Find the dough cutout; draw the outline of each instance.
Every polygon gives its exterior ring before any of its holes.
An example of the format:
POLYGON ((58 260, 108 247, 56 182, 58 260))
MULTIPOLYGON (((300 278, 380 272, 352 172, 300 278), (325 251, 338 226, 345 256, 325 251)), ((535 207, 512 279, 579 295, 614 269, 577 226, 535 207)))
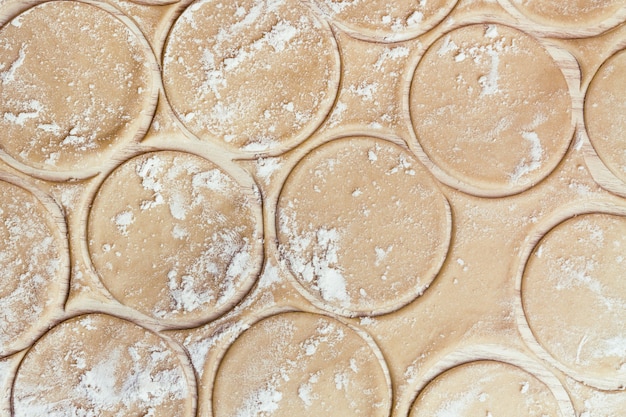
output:
POLYGON ((429 158, 442 172, 435 172, 442 181, 469 193, 485 196, 504 196, 523 191, 545 178, 558 164, 566 151, 573 134, 571 99, 567 83, 559 67, 545 48, 533 38, 517 30, 498 24, 477 24, 456 29, 438 39, 422 57, 415 71, 410 92, 410 114, 419 145, 429 158))
POLYGON ((89 253, 94 266, 104 285, 119 302, 171 326, 189 326, 215 318, 232 307, 247 293, 260 271, 262 260, 262 224, 259 204, 251 189, 247 190, 225 171, 211 162, 193 154, 176 151, 160 151, 139 155, 125 162, 109 175, 99 189, 93 203, 88 222, 89 253))
POLYGON ((353 329, 333 318, 307 313, 282 313, 262 320, 242 333, 226 353, 218 369, 213 391, 213 413, 214 417, 270 415, 277 416, 330 415, 353 416, 388 416, 391 408, 391 394, 387 371, 379 351, 353 329))
POLYGON ((337 92, 340 74, 338 49, 332 33, 327 24, 316 17, 304 2, 249 0, 220 2, 200 0, 188 7, 176 21, 168 37, 163 59, 163 78, 165 90, 170 103, 180 121, 194 134, 202 139, 216 139, 220 145, 231 151, 253 154, 282 152, 296 145, 309 136, 324 119, 332 106, 337 92))
POLYGON ((434 279, 446 256, 451 234, 451 220, 447 201, 428 172, 412 154, 399 146, 385 140, 368 137, 353 137, 330 141, 307 154, 290 173, 281 192, 277 207, 277 233, 281 254, 309 300, 321 308, 347 316, 388 313, 402 307, 422 294, 434 279))

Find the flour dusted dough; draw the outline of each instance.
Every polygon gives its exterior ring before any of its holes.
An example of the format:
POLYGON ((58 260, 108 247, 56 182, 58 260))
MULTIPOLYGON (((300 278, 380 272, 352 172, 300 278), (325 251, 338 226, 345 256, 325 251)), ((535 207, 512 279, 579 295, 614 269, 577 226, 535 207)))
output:
POLYGON ((353 315, 386 313, 401 307, 419 296, 432 282, 445 257, 450 239, 451 222, 447 202, 426 170, 414 156, 404 149, 385 140, 368 137, 354 137, 335 140, 321 146, 305 156, 290 174, 281 193, 277 209, 277 230, 282 255, 310 300, 316 304, 340 314, 353 315))
POLYGON ((562 72, 545 48, 532 37, 504 25, 481 25, 464 26, 443 36, 430 47, 417 66, 410 91, 410 113, 419 144, 428 156, 442 171, 441 179, 466 191, 482 195, 508 195, 524 190, 540 181, 554 169, 563 156, 573 134, 570 94, 562 72))
POLYGON ((562 417, 558 404, 548 387, 532 375, 517 367, 503 362, 483 360, 461 365, 444 372, 429 383, 419 395, 412 408, 410 417, 494 417, 498 416, 517 417, 562 417))
POLYGON ((621 8, 625 5, 624 0, 569 0, 565 1, 561 0, 508 0, 515 7, 534 21, 540 23, 556 27, 569 28, 579 28, 589 26, 594 26, 606 20, 611 17, 621 8))
POLYGON ((163 62, 163 80, 169 101, 178 117, 189 130, 201 138, 217 138, 220 144, 231 150, 251 153, 278 152, 294 146, 307 137, 322 121, 332 106, 339 82, 339 56, 335 41, 328 25, 316 17, 304 2, 296 2, 255 0, 231 1, 210 1, 202 0, 191 4, 174 24, 166 45, 163 62))
POLYGON ((19 368, 13 390, 14 417, 55 416, 107 417, 122 416, 189 417, 194 415, 194 402, 190 394, 194 387, 190 385, 183 369, 184 364, 176 352, 157 335, 130 322, 102 314, 89 314, 70 319, 54 327, 29 350, 19 368))
POLYGON ((341 416, 389 416, 391 404, 390 392, 387 371, 381 361, 380 352, 353 329, 333 318, 307 313, 283 313, 262 320, 243 333, 228 350, 219 367, 213 393, 213 411, 215 417, 248 417, 265 415, 280 416, 332 415, 341 416))
POLYGON ((71 1, 56 1, 39 4, 19 15, 0 29, 0 148, 18 163, 38 170, 72 172, 79 177, 82 169, 91 173, 120 142, 131 139, 149 123, 152 85, 150 62, 146 57, 146 48, 132 31, 113 15, 102 9, 86 3, 71 1))
POLYGON ((588 89, 585 101, 585 121, 588 135, 595 150, 602 161, 613 174, 626 183, 626 139, 624 135, 626 128, 626 104, 623 99, 626 88, 626 79, 623 75, 626 70, 626 52, 620 51, 606 61, 595 75, 588 89))
POLYGON ((354 36, 378 41, 389 42, 410 39, 426 32, 442 20, 452 9, 456 4, 458 0, 398 0, 394 1, 380 0, 315 0, 324 12, 335 22, 354 36))
POLYGON ((522 300, 525 314, 534 336, 544 349, 578 378, 594 385, 594 379, 615 386, 626 385, 626 335, 624 331, 624 318, 626 314, 626 287, 623 280, 626 275, 626 262, 624 251, 626 244, 626 217, 602 213, 578 215, 554 227, 536 246, 527 263, 522 282, 522 300))
POLYGON ((105 286, 118 301, 145 314, 174 325, 188 325, 213 318, 233 306, 249 290, 259 271, 262 259, 262 223, 260 219, 260 208, 252 189, 246 190, 225 171, 207 160, 191 154, 175 151, 161 151, 139 155, 122 164, 103 183, 94 200, 88 223, 89 252, 96 270, 105 286))
POLYGON ((32 343, 39 333, 45 331, 51 319, 50 314, 54 309, 60 310, 65 294, 67 275, 67 247, 64 243, 58 225, 54 223, 51 214, 33 194, 16 185, 0 180, 0 357, 24 348, 32 343))

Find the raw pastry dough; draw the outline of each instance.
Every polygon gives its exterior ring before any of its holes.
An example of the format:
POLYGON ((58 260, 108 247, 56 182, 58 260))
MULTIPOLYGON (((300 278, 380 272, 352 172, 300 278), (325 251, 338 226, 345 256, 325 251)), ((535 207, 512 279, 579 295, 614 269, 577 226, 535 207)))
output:
POLYGON ((626 104, 623 98, 626 88, 626 79, 623 75, 626 70, 626 52, 620 51, 605 62, 595 75, 588 89, 585 101, 585 121, 588 135, 595 150, 602 161, 613 174, 626 183, 626 139, 624 135, 626 128, 626 104))
POLYGON ((190 417, 194 415, 194 401, 191 392, 196 387, 190 384, 183 368, 187 364, 157 335, 130 322, 102 314, 91 314, 73 318, 54 327, 29 350, 18 370, 13 390, 14 417, 51 416, 111 417, 120 416, 173 416, 190 417))
POLYGON ((0 182, 0 357, 28 346, 42 332, 46 330, 51 320, 50 314, 56 309, 60 311, 65 297, 68 259, 67 246, 62 240, 61 231, 41 202, 31 193, 20 187, 4 181, 0 182))
POLYGON ((55 1, 38 4, 16 17, 0 30, 0 148, 18 163, 40 170, 70 172, 75 176, 85 176, 93 172, 121 141, 131 139, 142 129, 146 128, 156 101, 152 95, 152 67, 146 56, 147 46, 121 21, 103 9, 83 2, 67 1, 55 1))
POLYGON ((291 172, 281 193, 277 208, 277 231, 282 255, 310 300, 323 308, 347 315, 382 314, 399 308, 416 298, 430 285, 445 258, 450 238, 451 222, 447 202, 426 170, 415 157, 404 149, 387 141, 366 136, 334 140, 312 151, 291 172))
POLYGON ((410 417, 495 417, 499 416, 514 417, 558 417, 562 416, 557 402, 549 388, 532 375, 515 366, 503 362, 491 361, 477 361, 458 366, 442 373, 426 386, 419 395, 413 406, 410 417))
POLYGON ((568 28, 576 28, 591 27, 597 25, 611 17, 625 4, 623 0, 569 0, 565 1, 561 0, 508 0, 519 10, 536 22, 556 27, 568 28))
POLYGON ((381 361, 380 352, 353 329, 333 318, 307 313, 285 313, 261 320, 241 335, 228 350, 219 367, 213 393, 213 412, 215 417, 236 416, 309 416, 322 415, 347 416, 389 416, 391 404, 390 390, 387 371, 381 361))
POLYGON ((626 261, 623 249, 626 245, 626 218, 610 214, 595 213, 581 215, 565 221, 553 228, 536 246, 527 263, 522 282, 522 299, 525 315, 533 334, 542 347, 576 377, 594 385, 594 380, 604 381, 615 386, 626 385, 626 335, 624 331, 624 318, 626 314, 626 287, 623 280, 626 275, 626 261))
POLYGON ((167 96, 177 116, 188 129, 201 138, 217 138, 221 144, 230 150, 252 153, 279 152, 295 145, 307 137, 322 121, 332 106, 339 83, 339 56, 335 41, 328 25, 317 18, 303 2, 267 1, 263 0, 221 1, 200 0, 188 7, 173 26, 166 45, 163 61, 163 78, 167 96))
POLYGON ((490 24, 467 26, 454 30, 437 40, 427 51, 417 66, 410 91, 410 113, 419 144, 428 156, 445 174, 439 177, 451 185, 458 186, 469 192, 481 195, 508 195, 524 190, 540 181, 554 169, 563 156, 573 135, 571 100, 566 82, 562 72, 545 48, 532 37, 504 25, 490 24))
POLYGON ((397 0, 393 1, 381 0, 315 0, 324 12, 335 22, 354 36, 378 41, 391 42, 410 39, 426 32, 442 20, 452 9, 459 0, 397 0))
POLYGON ((254 281, 262 264, 262 224, 259 205, 251 189, 247 190, 223 170, 207 160, 191 154, 175 151, 163 151, 139 155, 118 167, 104 182, 95 197, 89 218, 88 229, 89 252, 94 265, 103 283, 114 297, 122 303, 171 325, 185 326, 211 319, 227 310, 242 298, 254 281))

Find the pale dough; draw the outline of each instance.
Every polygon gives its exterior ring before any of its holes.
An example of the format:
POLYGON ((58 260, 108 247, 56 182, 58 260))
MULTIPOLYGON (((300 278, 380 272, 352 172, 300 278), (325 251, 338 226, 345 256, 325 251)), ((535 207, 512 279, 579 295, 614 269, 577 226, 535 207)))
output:
POLYGON ((346 315, 379 314, 398 309, 422 294, 434 279, 445 257, 450 240, 451 222, 447 202, 428 172, 410 152, 387 141, 366 136, 334 140, 312 151, 291 172, 282 190, 276 212, 278 237, 282 255, 299 283, 313 302, 329 310, 346 315))
POLYGON ((132 31, 110 13, 92 5, 73 1, 60 1, 39 4, 19 15, 0 29, 0 142, 2 149, 17 162, 39 170, 73 172, 78 177, 83 169, 91 171, 122 142, 132 139, 149 120, 145 116, 150 114, 150 98, 152 86, 150 63, 146 58, 145 48, 132 31))
POLYGON ((527 263, 522 282, 522 300, 525 314, 533 334, 542 347, 548 351, 553 358, 575 373, 577 378, 621 381, 621 385, 626 385, 626 335, 624 331, 624 318, 626 314, 626 287, 623 280, 626 275, 626 260, 623 249, 626 245, 626 218, 616 215, 596 213, 580 215, 565 221, 555 227, 538 243, 527 263))
POLYGON ((626 183, 626 139, 624 135, 626 128, 626 103, 623 98, 626 88, 626 79, 623 75, 626 70, 626 55, 625 51, 620 51, 605 62, 595 75, 588 89, 585 101, 585 121, 588 135, 595 150, 602 161, 613 174, 626 183))
POLYGON ((13 390, 14 417, 57 416, 103 417, 134 416, 190 417, 194 415, 191 391, 195 388, 190 384, 183 368, 184 364, 173 349, 162 339, 154 333, 127 321, 102 314, 89 314, 70 319, 54 327, 29 350, 18 370, 13 390))
MULTIPOLYGON (((539 182, 554 169, 563 156, 573 135, 570 94, 562 72, 545 48, 533 38, 517 30, 498 24, 482 25, 467 26, 454 30, 438 39, 421 58, 414 75, 410 93, 410 114, 419 144, 426 154, 444 173, 460 183, 454 185, 480 195, 505 195, 519 192, 539 182)), ((442 178, 446 183, 455 183, 449 179, 442 178)))
POLYGON ((91 258, 101 280, 113 296, 122 303, 143 313, 173 325, 189 325, 213 318, 232 307, 249 289, 256 278, 262 262, 262 223, 260 219, 260 207, 252 189, 246 190, 225 171, 209 161, 191 154, 175 151, 161 151, 139 155, 124 163, 106 178, 95 197, 88 221, 88 239, 91 258))
POLYGON ((216 138, 220 144, 230 150, 250 153, 279 152, 294 146, 306 138, 321 123, 333 104, 339 81, 339 55, 333 35, 327 23, 318 19, 303 2, 244 0, 239 2, 225 1, 197 1, 187 8, 173 26, 166 45, 163 61, 163 80, 168 99, 179 119, 193 133, 203 139, 216 138))
POLYGON ((461 365, 444 372, 431 381, 419 394, 411 410, 410 417, 496 417, 500 416, 513 417, 562 417, 556 398, 546 385, 529 373, 513 365, 496 361, 477 361, 461 365))
POLYGON ((380 354, 353 329, 333 318, 307 313, 284 313, 261 320, 243 333, 229 348, 218 369, 213 392, 213 412, 215 417, 288 416, 324 415, 345 416, 389 416, 391 402, 387 370, 381 362, 380 354))
POLYGON ((569 0, 565 1, 561 0, 509 0, 511 4, 523 13, 536 22, 556 27, 569 28, 574 28, 576 29, 587 26, 593 26, 598 24, 613 16, 616 12, 626 4, 623 0, 569 0))
POLYGON ((397 0, 393 1, 383 0, 315 0, 319 6, 332 21, 336 22, 344 29, 355 36, 378 41, 391 42, 409 39, 425 33, 442 20, 452 9, 456 4, 458 0, 397 0))
POLYGON ((46 330, 51 320, 50 314, 55 309, 60 310, 64 301, 67 276, 67 246, 63 244, 61 232, 53 220, 51 214, 32 193, 16 185, 0 180, 0 357, 24 348, 31 344, 40 333, 46 330))

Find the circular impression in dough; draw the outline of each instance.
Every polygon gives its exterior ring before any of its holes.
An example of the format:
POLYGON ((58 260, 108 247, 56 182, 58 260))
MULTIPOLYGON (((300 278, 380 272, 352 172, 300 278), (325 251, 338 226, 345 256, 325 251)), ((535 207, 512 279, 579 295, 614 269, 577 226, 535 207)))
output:
POLYGON ((32 193, 18 186, 4 181, 0 181, 0 315, 0 356, 7 355, 26 347, 47 329, 51 319, 50 314, 56 309, 61 311, 67 287, 69 258, 68 249, 58 225, 44 206, 32 193))
POLYGON ((173 26, 166 45, 163 60, 163 78, 166 94, 178 118, 191 132, 201 138, 216 138, 220 144, 230 150, 251 153, 278 153, 296 145, 310 135, 324 119, 331 107, 337 92, 340 74, 340 62, 337 46, 329 26, 315 16, 305 3, 279 0, 269 2, 265 0, 215 1, 200 0, 188 7, 173 26))
POLYGON ((523 309, 532 333, 541 346, 572 376, 594 386, 596 380, 615 381, 615 386, 626 385, 626 335, 624 331, 624 318, 626 314, 626 287, 623 280, 626 275, 626 260, 624 252, 626 245, 626 217, 604 213, 591 213, 578 215, 559 224, 547 233, 536 246, 528 259, 522 279, 521 292, 523 309))
POLYGON ((532 20, 541 24, 559 28, 570 29, 579 29, 589 27, 595 27, 615 15, 620 9, 624 7, 624 0, 570 0, 566 1, 558 0, 508 0, 518 10, 532 20))
POLYGON ((191 154, 175 151, 161 151, 139 155, 124 163, 106 178, 94 199, 88 222, 89 251, 94 266, 103 283, 112 295, 121 303, 173 326, 189 326, 214 318, 229 309, 247 293, 260 270, 262 259, 262 224, 259 204, 251 186, 248 191, 224 170, 207 160, 191 154))
POLYGON ((509 195, 525 190, 540 181, 554 169, 563 156, 573 135, 571 100, 564 76, 547 50, 535 39, 517 30, 498 24, 478 24, 456 29, 437 40, 427 51, 417 66, 410 91, 410 114, 419 144, 430 159, 442 172, 437 172, 442 181, 470 193, 487 196, 509 195))
POLYGON ((388 373, 381 354, 372 342, 368 342, 356 331, 335 319, 310 313, 285 313, 261 320, 248 329, 234 342, 226 353, 218 369, 213 390, 213 413, 214 417, 267 415, 278 416, 332 415, 339 416, 388 416, 391 408, 391 391, 388 373))
POLYGON ((626 104, 623 99, 623 95, 626 91, 626 79, 622 76, 626 68, 626 51, 620 51, 605 62, 598 71, 591 82, 586 95, 584 111, 586 127, 589 138, 597 154, 610 171, 622 181, 626 182, 626 139, 624 135, 626 128, 626 104))
POLYGON ((548 387, 536 377, 516 366, 502 362, 489 360, 481 360, 460 365, 444 372, 431 381, 419 394, 411 410, 410 417, 455 416, 453 417, 486 416, 529 417, 562 416, 558 402, 548 387))
POLYGON ((156 103, 152 89, 153 63, 147 57, 148 45, 113 14, 93 5, 75 1, 53 1, 39 4, 20 14, 0 29, 0 142, 2 150, 19 164, 39 170, 58 172, 72 172, 74 177, 84 177, 92 174, 114 147, 136 135, 150 123, 151 110, 156 103))
POLYGON ((428 287, 438 272, 446 256, 451 234, 451 219, 447 201, 428 172, 413 155, 399 146, 385 140, 366 137, 354 137, 334 140, 313 150, 291 172, 281 192, 277 208, 277 232, 281 254, 304 291, 303 295, 319 307, 344 315, 383 314, 397 309, 414 300, 428 287))
POLYGON ((447 16, 459 0, 397 0, 392 2, 385 0, 316 0, 316 2, 324 12, 343 29, 356 36, 378 41, 393 42, 410 39, 424 33, 432 28, 447 16))
POLYGON ((39 340, 27 353, 18 369, 12 393, 12 404, 15 417, 26 416, 162 416, 194 416, 193 385, 189 381, 180 357, 165 341, 155 334, 130 322, 102 314, 89 314, 70 319, 54 327, 39 340))

